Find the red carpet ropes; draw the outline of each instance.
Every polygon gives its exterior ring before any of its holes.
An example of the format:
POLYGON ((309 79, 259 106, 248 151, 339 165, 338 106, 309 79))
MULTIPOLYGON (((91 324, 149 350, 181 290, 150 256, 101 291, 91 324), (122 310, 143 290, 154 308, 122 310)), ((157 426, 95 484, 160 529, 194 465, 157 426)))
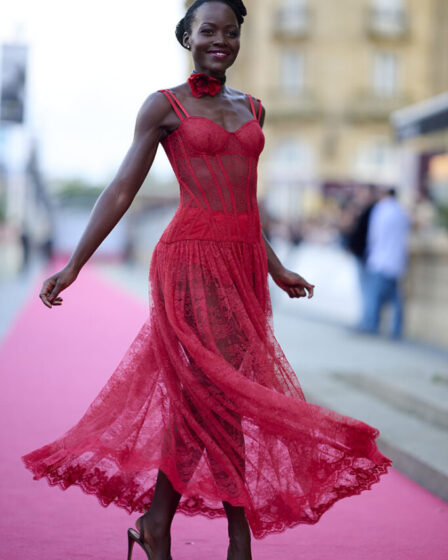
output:
POLYGON ((365 423, 307 402, 294 372, 274 336, 268 287, 266 254, 261 233, 256 197, 256 168, 265 140, 252 104, 254 118, 232 133, 206 118, 189 116, 169 92, 164 90, 181 120, 180 127, 162 142, 181 186, 181 200, 178 210, 156 246, 150 266, 150 312, 148 318, 108 382, 94 400, 80 421, 59 439, 22 457, 36 479, 43 478, 63 488, 78 484, 85 492, 95 494, 104 506, 114 503, 130 512, 147 510, 151 501, 157 469, 163 470, 183 496, 178 509, 189 515, 223 516, 222 499, 245 508, 254 537, 259 538, 301 523, 314 524, 335 501, 370 488, 392 463, 378 451, 375 441, 379 431, 365 423))

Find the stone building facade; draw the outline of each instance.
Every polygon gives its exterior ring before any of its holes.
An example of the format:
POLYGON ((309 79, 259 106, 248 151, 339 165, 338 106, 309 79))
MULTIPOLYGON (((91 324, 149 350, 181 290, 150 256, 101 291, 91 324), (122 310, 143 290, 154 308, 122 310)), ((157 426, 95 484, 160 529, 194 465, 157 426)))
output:
POLYGON ((229 84, 261 98, 267 110, 266 129, 267 142, 260 172, 260 190, 262 194, 275 187, 279 213, 291 210, 295 215, 306 209, 307 195, 323 184, 352 181, 397 184, 400 171, 399 155, 389 120, 392 111, 435 95, 448 89, 448 4, 445 0, 307 0, 245 0, 248 15, 243 25, 241 53, 237 62, 228 72, 229 84))

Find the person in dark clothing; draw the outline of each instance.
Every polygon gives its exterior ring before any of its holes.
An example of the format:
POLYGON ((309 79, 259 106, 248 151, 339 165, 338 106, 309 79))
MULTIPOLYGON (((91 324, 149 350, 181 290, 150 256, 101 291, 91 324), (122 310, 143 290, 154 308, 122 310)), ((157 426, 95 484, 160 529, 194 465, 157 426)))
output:
POLYGON ((356 200, 360 210, 359 214, 347 236, 347 249, 356 257, 358 272, 358 276, 361 298, 361 315, 358 324, 358 328, 362 330, 365 326, 367 305, 366 282, 366 262, 367 234, 371 212, 376 202, 378 196, 376 186, 372 184, 359 186, 356 193, 356 200))

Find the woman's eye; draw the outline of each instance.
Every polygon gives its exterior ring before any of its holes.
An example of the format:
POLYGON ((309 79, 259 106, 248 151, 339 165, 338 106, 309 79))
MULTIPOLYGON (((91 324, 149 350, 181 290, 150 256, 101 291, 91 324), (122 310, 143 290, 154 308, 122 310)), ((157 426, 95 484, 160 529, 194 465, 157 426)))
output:
MULTIPOLYGON (((229 36, 233 38, 238 36, 239 35, 237 31, 232 30, 227 33, 228 35, 229 36)), ((213 30, 212 29, 204 28, 205 29, 201 29, 201 33, 206 34, 212 34, 213 32, 213 30)))

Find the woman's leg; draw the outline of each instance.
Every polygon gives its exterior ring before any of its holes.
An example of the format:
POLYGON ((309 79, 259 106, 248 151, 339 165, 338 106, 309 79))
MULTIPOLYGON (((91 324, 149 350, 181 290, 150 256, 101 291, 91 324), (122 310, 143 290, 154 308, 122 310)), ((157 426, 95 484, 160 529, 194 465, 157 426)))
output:
POLYGON ((390 337, 394 339, 400 339, 402 335, 403 321, 403 299, 401 291, 400 280, 398 279, 394 279, 390 281, 392 282, 391 294, 392 306, 392 321, 390 329, 390 337))
POLYGON ((174 488, 168 478, 163 472, 159 470, 153 498, 149 510, 142 516, 138 520, 137 529, 143 533, 143 537, 149 544, 153 552, 152 560, 170 560, 170 555, 171 537, 170 532, 171 524, 181 496, 174 488))
MULTIPOLYGON (((216 292, 212 282, 208 295, 209 309, 214 307, 217 311, 214 316, 212 327, 215 331, 215 342, 218 349, 226 361, 239 371, 245 356, 245 351, 248 347, 249 342, 246 334, 233 316, 229 319, 228 314, 221 309, 222 300, 216 292)), ((234 466, 238 476, 244 478, 245 474, 245 442, 242 428, 240 412, 224 405, 225 410, 218 413, 212 413, 215 421, 227 435, 226 451, 234 466)), ((227 516, 229 541, 227 560, 252 560, 251 549, 251 537, 249 525, 243 507, 233 506, 228 502, 222 501, 227 516)), ((218 487, 227 492, 236 490, 237 486, 230 476, 215 462, 209 453, 209 463, 218 487)), ((229 404, 229 398, 218 388, 214 386, 213 391, 220 402, 229 404)))
POLYGON ((251 538, 249 525, 243 507, 236 507, 227 502, 222 502, 228 519, 228 525, 229 543, 227 560, 252 560, 251 549, 251 538))

